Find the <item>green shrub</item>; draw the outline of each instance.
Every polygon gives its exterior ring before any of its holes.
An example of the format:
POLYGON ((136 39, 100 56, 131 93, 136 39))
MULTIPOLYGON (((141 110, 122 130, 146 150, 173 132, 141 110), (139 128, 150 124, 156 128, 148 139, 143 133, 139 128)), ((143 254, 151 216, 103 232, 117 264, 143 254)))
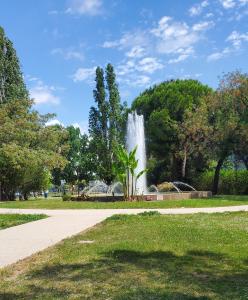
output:
MULTIPOLYGON (((107 218, 105 221, 126 221, 131 219, 135 217, 137 217, 133 214, 129 215, 130 214, 116 214, 107 218)), ((146 212, 139 213, 136 215, 140 218, 147 217, 157 216, 162 215, 158 212, 160 211, 144 211, 146 212)))
POLYGON ((71 194, 65 194, 62 196, 62 200, 65 201, 70 201, 72 197, 71 194))
POLYGON ((161 215, 159 211, 144 211, 146 212, 139 213, 138 216, 145 216, 143 217, 150 216, 156 216, 161 215))
MULTIPOLYGON (((239 171, 231 170, 221 170, 220 176, 219 187, 219 194, 248 194, 248 171, 246 170, 237 170, 239 171)), ((199 190, 211 190, 214 176, 214 171, 207 171, 202 174, 202 175, 198 177, 194 183, 195 187, 199 190)))
POLYGON ((131 218, 133 218, 133 215, 121 214, 117 214, 113 215, 105 219, 105 221, 126 221, 130 219, 131 218))

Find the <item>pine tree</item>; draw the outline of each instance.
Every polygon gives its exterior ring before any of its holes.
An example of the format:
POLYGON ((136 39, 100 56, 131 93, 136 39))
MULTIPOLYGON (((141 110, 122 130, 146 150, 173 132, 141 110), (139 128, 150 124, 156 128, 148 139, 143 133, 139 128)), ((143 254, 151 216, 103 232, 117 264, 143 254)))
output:
POLYGON ((16 52, 11 41, 6 37, 4 31, 2 27, 0 27, 0 104, 10 100, 18 99, 18 100, 27 98, 28 94, 23 78, 18 57, 17 58, 16 52))

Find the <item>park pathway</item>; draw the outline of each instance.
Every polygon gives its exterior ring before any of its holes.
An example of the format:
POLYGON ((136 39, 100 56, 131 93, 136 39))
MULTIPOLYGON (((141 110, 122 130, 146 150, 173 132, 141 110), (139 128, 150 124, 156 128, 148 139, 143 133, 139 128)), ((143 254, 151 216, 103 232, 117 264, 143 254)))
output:
POLYGON ((108 217, 117 214, 135 214, 147 211, 158 211, 162 214, 180 214, 229 212, 242 211, 248 211, 248 205, 244 205, 242 206, 216 207, 206 208, 185 208, 163 209, 83 209, 57 210, 35 209, 0 209, 0 219, 2 214, 10 213, 11 214, 45 214, 49 216, 48 218, 0 230, 0 268, 1 268, 16 262, 55 244, 64 239, 79 233, 101 222, 108 217))

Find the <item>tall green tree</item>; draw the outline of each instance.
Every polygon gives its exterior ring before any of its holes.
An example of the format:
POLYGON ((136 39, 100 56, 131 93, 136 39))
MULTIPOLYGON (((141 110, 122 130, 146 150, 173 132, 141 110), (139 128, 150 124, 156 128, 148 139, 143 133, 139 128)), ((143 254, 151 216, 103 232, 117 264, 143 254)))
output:
POLYGON ((212 190, 215 195, 218 191, 218 188, 221 168, 228 157, 234 154, 241 155, 244 159, 248 154, 247 144, 248 140, 247 131, 248 133, 248 75, 237 72, 232 72, 224 75, 220 81, 219 86, 216 92, 206 99, 209 109, 209 120, 210 124, 213 128, 213 134, 211 135, 212 143, 212 150, 214 154, 214 157, 217 161, 214 174, 212 190))
POLYGON ((93 93, 96 105, 96 107, 91 107, 89 115, 89 132, 91 141, 90 144, 91 151, 95 154, 96 168, 96 175, 107 183, 109 184, 113 181, 114 177, 112 165, 115 159, 114 150, 117 144, 124 142, 124 131, 125 107, 121 105, 119 93, 113 66, 108 64, 105 71, 105 77, 104 74, 104 70, 99 67, 96 70, 96 87, 93 93))
POLYGON ((179 142, 177 152, 178 157, 182 160, 181 170, 181 174, 183 181, 186 177, 186 169, 189 158, 195 159, 198 161, 199 156, 207 158, 209 154, 210 141, 209 137, 211 137, 213 132, 213 127, 209 126, 208 117, 208 113, 207 106, 203 100, 197 107, 189 109, 185 111, 184 118, 182 122, 178 124, 178 140, 179 142))
POLYGON ((109 136, 110 148, 112 149, 122 142, 122 138, 123 138, 120 133, 124 132, 123 131, 122 125, 122 116, 121 112, 122 108, 120 100, 120 97, 117 84, 116 81, 116 75, 115 75, 113 66, 110 64, 108 64, 105 71, 106 75, 106 85, 108 97, 109 115, 108 117, 109 121, 109 136))
POLYGON ((92 139, 91 142, 91 149, 95 154, 95 158, 98 163, 97 170, 97 174, 104 180, 109 184, 112 180, 112 170, 111 161, 112 159, 110 150, 109 135, 109 104, 106 99, 106 95, 104 75, 104 70, 99 67, 96 70, 96 77, 95 79, 96 83, 96 87, 93 92, 94 97, 96 105, 96 107, 91 107, 89 117, 89 132, 92 139))
POLYGON ((68 150, 65 156, 67 160, 67 163, 63 171, 56 170, 55 169, 53 173, 54 177, 54 182, 60 185, 60 180, 63 179, 68 183, 73 185, 78 184, 80 185, 81 181, 87 182, 94 178, 93 172, 94 168, 94 162, 92 154, 89 147, 89 140, 87 134, 81 134, 80 129, 73 126, 69 126, 65 129, 68 133, 67 137, 67 141, 68 150))
POLYGON ((12 43, 6 36, 2 27, 0 27, 0 103, 6 102, 6 101, 14 99, 27 99, 28 93, 24 82, 22 73, 20 67, 20 63, 15 50, 12 43))
POLYGON ((53 128, 45 126, 46 123, 52 115, 42 116, 32 109, 33 102, 29 100, 28 93, 23 78, 18 57, 12 43, 6 36, 2 27, 0 27, 0 199, 5 200, 14 200, 16 191, 21 192, 26 199, 30 191, 38 191, 48 186, 50 179, 50 171, 54 168, 63 168, 66 161, 63 156, 65 150, 61 146, 61 139, 64 139, 65 132, 60 128, 53 128))
POLYGON ((195 80, 175 80, 167 81, 146 90, 139 96, 135 99, 132 105, 132 109, 136 109, 139 113, 144 115, 146 129, 149 171, 148 176, 155 184, 165 180, 185 179, 190 182, 189 174, 192 163, 196 158, 193 156, 199 147, 197 145, 202 139, 202 130, 206 127, 203 123, 204 119, 192 118, 196 113, 199 114, 198 108, 203 100, 204 96, 212 92, 211 88, 195 80), (150 160, 152 165, 150 168, 150 160))
POLYGON ((38 113, 32 110, 32 101, 23 99, 25 100, 10 100, 0 105, 0 198, 3 200, 13 200, 16 191, 23 193, 24 198, 28 197, 29 192, 34 191, 38 191, 43 187, 47 177, 48 172, 55 168, 64 168, 66 161, 63 155, 64 150, 61 146, 61 141, 66 133, 62 129, 44 126, 48 117, 39 115, 38 113))

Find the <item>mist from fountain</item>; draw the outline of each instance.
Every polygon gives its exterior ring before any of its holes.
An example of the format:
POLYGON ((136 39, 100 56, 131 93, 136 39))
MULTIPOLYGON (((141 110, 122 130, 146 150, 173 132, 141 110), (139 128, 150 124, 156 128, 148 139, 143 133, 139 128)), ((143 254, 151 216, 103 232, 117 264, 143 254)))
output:
MULTIPOLYGON (((133 112, 128 114, 127 128, 126 145, 128 152, 132 151, 137 145, 136 158, 138 161, 138 165, 135 171, 135 175, 136 175, 140 172, 146 169, 146 151, 145 142, 144 123, 144 119, 142 115, 139 115, 135 112, 133 112)), ((138 178, 136 185, 136 194, 138 195, 145 194, 147 191, 147 185, 146 174, 144 173, 143 175, 138 178)))

